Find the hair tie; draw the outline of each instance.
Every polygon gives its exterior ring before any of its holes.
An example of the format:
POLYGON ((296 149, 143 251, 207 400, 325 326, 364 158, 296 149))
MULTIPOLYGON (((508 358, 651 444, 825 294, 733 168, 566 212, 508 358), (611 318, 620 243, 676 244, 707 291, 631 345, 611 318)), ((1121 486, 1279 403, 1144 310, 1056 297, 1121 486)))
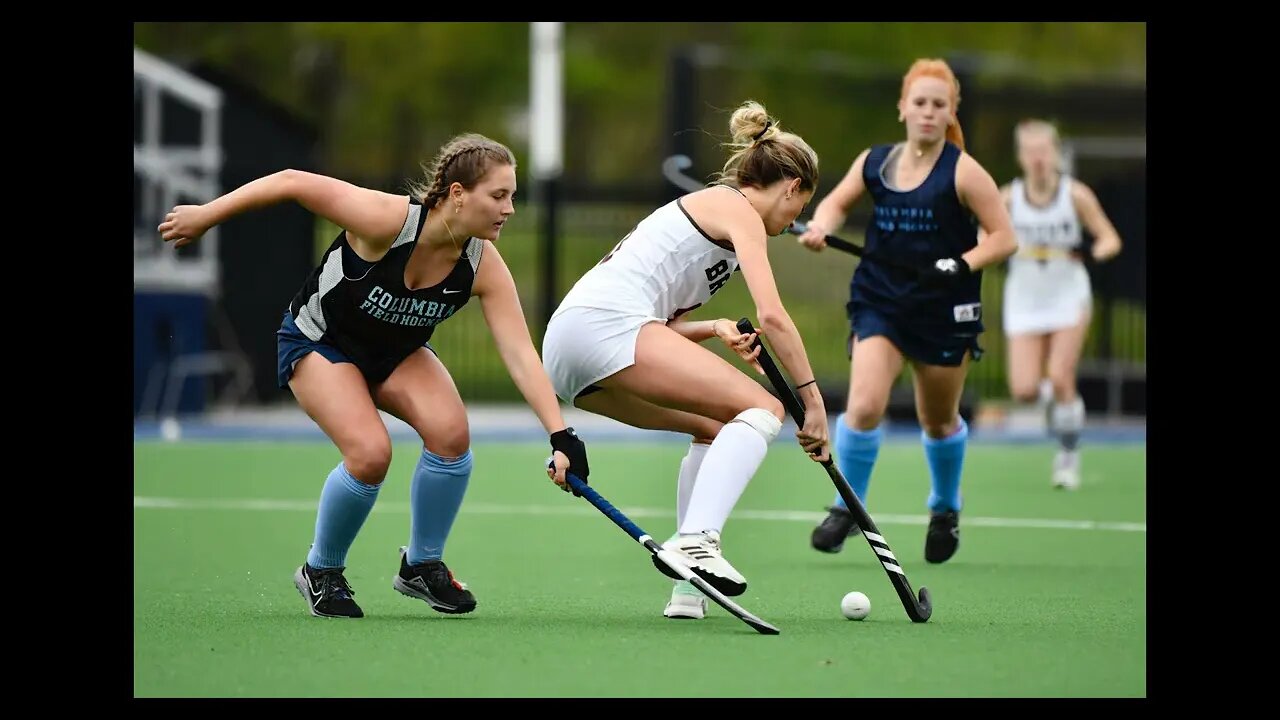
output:
POLYGON ((753 138, 753 142, 757 142, 758 143, 772 125, 772 121, 768 120, 763 130, 757 135, 753 138))

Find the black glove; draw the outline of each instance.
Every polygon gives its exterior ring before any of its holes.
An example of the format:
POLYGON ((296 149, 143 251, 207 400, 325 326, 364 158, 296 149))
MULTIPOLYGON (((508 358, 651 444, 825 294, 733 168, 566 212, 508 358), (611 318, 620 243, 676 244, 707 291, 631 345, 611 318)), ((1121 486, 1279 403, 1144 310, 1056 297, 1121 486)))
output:
POLYGON ((924 267, 919 271, 921 282, 928 285, 935 285, 946 284, 967 276, 972 272, 970 267, 963 257, 937 259, 932 263, 924 267))
MULTIPOLYGON (((585 445, 578 437, 571 426, 550 435, 550 443, 554 451, 558 451, 562 453, 569 459, 570 465, 567 472, 571 472, 585 484, 588 482, 589 468, 585 445)), ((578 492, 574 491, 574 496, 581 496, 578 492)), ((570 489, 566 480, 566 490, 570 489)))

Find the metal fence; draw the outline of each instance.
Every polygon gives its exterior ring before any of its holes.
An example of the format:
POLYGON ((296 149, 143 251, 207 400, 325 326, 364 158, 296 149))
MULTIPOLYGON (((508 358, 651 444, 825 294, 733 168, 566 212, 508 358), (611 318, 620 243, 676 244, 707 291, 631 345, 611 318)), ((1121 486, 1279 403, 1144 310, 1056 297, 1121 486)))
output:
MULTIPOLYGON (((832 251, 816 254, 798 246, 792 235, 771 239, 770 259, 783 301, 803 336, 815 372, 832 400, 843 402, 849 371, 846 343, 848 326, 843 309, 856 260, 832 251)), ((433 342, 467 400, 520 400, 497 354, 477 302, 473 302, 438 329, 433 342)), ((560 297, 652 209, 652 205, 574 204, 561 208, 556 295, 560 297)), ((1131 299, 1096 296, 1094 318, 1084 351, 1084 374, 1114 373, 1113 364, 1131 374, 1146 367, 1145 307, 1131 299)), ((537 232, 540 209, 535 205, 522 206, 508 224, 497 245, 517 281, 525 314, 535 341, 540 343, 543 328, 540 318, 540 240, 537 232)), ((982 291, 987 329, 980 341, 987 354, 970 368, 968 388, 980 401, 1008 397, 1006 381, 1006 342, 1000 329, 1004 267, 998 266, 985 271, 982 291)), ((725 287, 709 304, 692 312, 692 319, 754 317, 755 311, 745 284, 739 278, 725 287)), ((845 229, 846 236, 861 241, 862 229, 852 226, 845 229)), ((705 345, 734 362, 731 353, 709 342, 705 345)), ((899 382, 910 382, 907 370, 899 382)))

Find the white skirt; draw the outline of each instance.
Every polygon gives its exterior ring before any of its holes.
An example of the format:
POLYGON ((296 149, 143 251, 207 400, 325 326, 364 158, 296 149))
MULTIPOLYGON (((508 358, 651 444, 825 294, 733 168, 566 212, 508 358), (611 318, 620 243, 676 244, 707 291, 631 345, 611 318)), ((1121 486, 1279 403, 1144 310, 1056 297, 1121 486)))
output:
POLYGON ((557 394, 562 400, 572 404, 577 395, 589 386, 634 364, 636 340, 641 327, 650 322, 666 323, 663 319, 641 314, 587 307, 569 307, 557 312, 547 326, 542 345, 542 361, 557 394))
POLYGON ((1087 270, 1077 261, 1061 259, 1050 260, 1044 263, 1015 259, 1010 265, 1010 272, 1004 285, 1003 324, 1005 335, 1048 333, 1078 325, 1084 315, 1091 307, 1091 285, 1087 270))

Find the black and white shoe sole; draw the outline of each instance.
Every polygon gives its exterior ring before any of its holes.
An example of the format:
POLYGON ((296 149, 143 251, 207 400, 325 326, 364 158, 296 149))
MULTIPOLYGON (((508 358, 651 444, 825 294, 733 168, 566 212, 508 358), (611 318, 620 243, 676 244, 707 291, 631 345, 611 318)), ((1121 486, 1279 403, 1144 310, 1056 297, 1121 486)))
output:
MULTIPOLYGON (((689 569, 703 579, 715 589, 727 597, 737 596, 743 594, 748 586, 745 582, 739 583, 711 572, 695 562, 688 562, 689 569)), ((651 559, 655 567, 666 576, 676 580, 685 579, 672 570, 655 555, 651 555, 651 559)), ((685 556, 681 555, 686 560, 690 560, 685 556)))
POLYGON ((393 588, 405 596, 424 601, 435 611, 447 614, 463 614, 472 612, 476 606, 474 602, 461 605, 454 605, 443 602, 431 594, 428 590, 406 582, 397 574, 393 580, 393 588))

